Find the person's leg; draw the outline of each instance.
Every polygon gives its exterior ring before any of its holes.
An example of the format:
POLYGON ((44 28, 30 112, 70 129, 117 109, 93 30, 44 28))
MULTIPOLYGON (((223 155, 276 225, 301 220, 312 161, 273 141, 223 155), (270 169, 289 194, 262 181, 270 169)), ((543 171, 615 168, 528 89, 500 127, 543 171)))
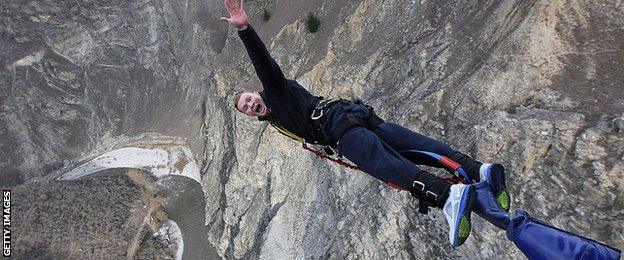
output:
MULTIPOLYGON (((498 203, 504 210, 508 211, 510 207, 510 197, 506 187, 505 178, 505 171, 502 165, 498 164, 484 164, 463 153, 454 150, 447 145, 439 141, 417 133, 399 125, 391 123, 383 123, 373 132, 385 143, 398 151, 414 150, 418 150, 435 153, 446 157, 459 164, 466 172, 472 180, 476 182, 483 181, 487 182, 498 203)), ((440 168, 444 167, 438 161, 426 156, 412 156, 408 158, 416 163, 440 168)))
POLYGON ((405 190, 411 190, 414 180, 424 183, 427 189, 432 191, 436 194, 443 196, 447 195, 450 184, 442 179, 424 171, 408 160, 399 155, 396 151, 379 139, 380 138, 364 127, 354 127, 347 131, 342 137, 338 143, 338 151, 344 156, 357 165, 360 169, 376 178, 393 187, 405 190))
POLYGON ((364 171, 392 186, 395 185, 402 189, 408 190, 420 200, 421 206, 419 212, 426 213, 428 205, 441 208, 449 224, 449 242, 456 247, 464 243, 469 236, 471 223, 470 213, 476 197, 476 191, 473 185, 456 184, 452 185, 440 178, 420 169, 414 164, 403 157, 382 141, 374 133, 363 127, 356 127, 348 130, 341 138, 338 144, 338 151, 353 162, 364 171))
MULTIPOLYGON (((476 183, 480 181, 479 170, 482 163, 462 153, 454 150, 449 146, 442 142, 426 136, 419 134, 399 125, 392 123, 383 123, 373 132, 382 140, 397 151, 401 151, 416 150, 435 153, 439 155, 444 156, 458 163, 476 183)), ((444 168, 438 161, 424 155, 421 156, 413 156, 409 158, 415 161, 415 163, 434 167, 444 168)))
POLYGON ((419 199, 419 213, 427 213, 428 206, 433 206, 441 208, 449 224, 449 241, 454 246, 458 246, 464 243, 470 232, 470 213, 474 204, 476 193, 474 185, 455 184, 451 185, 444 180, 420 169, 413 163, 399 154, 372 132, 358 123, 359 119, 366 119, 371 113, 366 106, 352 102, 341 102, 331 108, 329 112, 319 121, 325 137, 337 143, 337 148, 339 152, 354 163, 362 170, 393 187, 410 191, 412 195, 419 199))

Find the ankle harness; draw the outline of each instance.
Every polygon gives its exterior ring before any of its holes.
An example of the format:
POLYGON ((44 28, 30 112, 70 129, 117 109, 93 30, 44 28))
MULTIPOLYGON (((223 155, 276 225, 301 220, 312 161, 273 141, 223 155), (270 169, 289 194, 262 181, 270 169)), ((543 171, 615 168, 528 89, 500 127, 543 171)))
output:
MULTIPOLYGON (((453 174, 453 178, 447 178, 447 182, 452 184, 461 182, 466 183, 472 183, 473 181, 461 166, 461 165, 445 156, 440 155, 436 153, 417 150, 404 150, 399 152, 399 154, 411 161, 422 156, 429 157, 435 160, 448 171, 453 174)), ((419 208, 418 212, 424 214, 428 214, 428 208, 438 206, 444 198, 443 198, 442 194, 437 194, 426 187, 427 181, 421 181, 417 180, 412 182, 412 186, 410 192, 413 196, 419 199, 419 208)))
POLYGON ((419 205, 418 212, 422 214, 428 214, 429 207, 436 207, 439 203, 439 196, 433 192, 426 189, 425 184, 419 181, 414 181, 410 190, 410 193, 415 197, 419 199, 419 205))

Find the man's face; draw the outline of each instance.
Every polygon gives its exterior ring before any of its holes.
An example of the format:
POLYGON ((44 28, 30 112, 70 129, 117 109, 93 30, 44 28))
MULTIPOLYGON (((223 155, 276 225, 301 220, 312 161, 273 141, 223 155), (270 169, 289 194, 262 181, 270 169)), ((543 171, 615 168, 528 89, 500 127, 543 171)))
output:
POLYGON ((268 113, 268 109, 260 95, 258 93, 248 92, 243 92, 240 97, 236 106, 238 110, 246 115, 251 116, 266 116, 268 113))

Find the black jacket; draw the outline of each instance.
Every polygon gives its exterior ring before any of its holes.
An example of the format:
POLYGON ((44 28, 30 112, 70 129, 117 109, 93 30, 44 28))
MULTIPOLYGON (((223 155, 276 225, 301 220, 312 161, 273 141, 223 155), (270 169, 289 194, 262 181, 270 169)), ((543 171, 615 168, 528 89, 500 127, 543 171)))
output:
POLYGON ((257 75, 263 86, 263 91, 259 93, 270 111, 268 116, 257 118, 262 121, 268 120, 272 125, 283 128, 296 135, 304 138, 306 142, 312 143, 317 142, 323 142, 322 132, 312 122, 310 116, 315 106, 322 98, 311 94, 303 87, 294 80, 286 79, 275 60, 271 57, 266 47, 250 24, 246 29, 238 32, 239 36, 244 44, 257 75))

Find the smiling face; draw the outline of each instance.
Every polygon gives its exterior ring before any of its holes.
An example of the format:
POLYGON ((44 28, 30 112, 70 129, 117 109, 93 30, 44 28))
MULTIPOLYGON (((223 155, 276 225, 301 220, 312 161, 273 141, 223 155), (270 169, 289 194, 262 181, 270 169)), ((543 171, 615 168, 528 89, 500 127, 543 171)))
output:
POLYGON ((268 109, 262 98, 258 93, 250 92, 241 92, 240 96, 236 102, 236 107, 238 111, 243 113, 249 116, 266 116, 268 113, 268 109))

